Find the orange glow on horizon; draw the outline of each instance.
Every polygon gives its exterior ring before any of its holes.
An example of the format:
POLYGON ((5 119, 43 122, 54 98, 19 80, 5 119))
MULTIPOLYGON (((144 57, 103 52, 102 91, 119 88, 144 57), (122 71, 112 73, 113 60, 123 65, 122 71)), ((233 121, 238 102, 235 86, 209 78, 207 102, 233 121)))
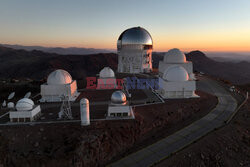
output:
MULTIPOLYGON (((165 52, 172 48, 178 48, 185 52, 193 51, 193 50, 221 52, 250 52, 250 32, 246 31, 241 31, 233 35, 229 32, 221 33, 223 32, 214 32, 212 35, 208 33, 201 32, 194 34, 184 32, 178 35, 174 34, 166 34, 162 33, 156 34, 152 33, 153 41, 153 51, 165 52)), ((116 44, 117 40, 116 36, 108 37, 110 38, 105 37, 105 42, 103 39, 104 37, 94 37, 72 36, 62 36, 59 38, 50 37, 50 39, 44 38, 40 35, 39 38, 27 38, 18 40, 10 39, 1 39, 0 43, 5 44, 15 44, 27 46, 33 46, 56 47, 61 47, 66 48, 71 47, 86 48, 107 49, 112 50, 116 50, 116 44)))

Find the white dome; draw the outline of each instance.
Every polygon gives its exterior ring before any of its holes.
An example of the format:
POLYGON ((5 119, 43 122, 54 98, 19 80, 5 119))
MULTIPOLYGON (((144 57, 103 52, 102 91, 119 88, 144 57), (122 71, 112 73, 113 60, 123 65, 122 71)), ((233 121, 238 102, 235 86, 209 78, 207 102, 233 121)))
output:
POLYGON ((16 105, 12 102, 9 102, 7 105, 8 108, 14 108, 15 106, 16 105))
POLYGON ((31 99, 26 98, 22 98, 24 99, 21 99, 17 102, 16 107, 17 110, 20 111, 27 111, 33 109, 34 103, 31 99))
POLYGON ((174 49, 170 49, 165 55, 164 58, 164 62, 169 63, 185 63, 186 61, 186 57, 183 52, 182 53, 179 49, 175 48, 174 49))
POLYGON ((111 102, 115 104, 122 104, 126 103, 126 94, 125 96, 124 92, 120 91, 117 91, 113 92, 113 93, 111 97, 111 102))
POLYGON ((67 71, 59 69, 57 70, 56 70, 49 74, 51 75, 48 76, 47 83, 47 84, 51 85, 66 84, 70 84, 72 82, 72 78, 70 74, 67 71))
POLYGON ((114 78, 115 76, 114 71, 109 67, 104 67, 100 72, 99 76, 101 77, 99 78, 114 78))
POLYGON ((175 66, 171 67, 165 70, 165 71, 163 75, 163 79, 171 82, 178 82, 187 81, 189 78, 187 71, 181 66, 175 66))

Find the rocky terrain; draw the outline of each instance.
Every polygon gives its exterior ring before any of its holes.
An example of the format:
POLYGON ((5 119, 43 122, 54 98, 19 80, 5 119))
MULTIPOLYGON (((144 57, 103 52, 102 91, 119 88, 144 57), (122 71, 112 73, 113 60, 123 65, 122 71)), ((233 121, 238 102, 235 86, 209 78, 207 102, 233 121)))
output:
POLYGON ((135 108, 135 112, 136 120, 118 121, 101 121, 91 122, 91 126, 87 127, 81 127, 78 123, 56 124, 29 125, 21 126, 0 126, 0 165, 9 166, 82 166, 103 166, 108 163, 120 158, 122 156, 160 139, 187 125, 206 114, 217 104, 217 97, 201 92, 196 92, 203 98, 195 99, 191 99, 169 100, 162 104, 145 106, 135 108))

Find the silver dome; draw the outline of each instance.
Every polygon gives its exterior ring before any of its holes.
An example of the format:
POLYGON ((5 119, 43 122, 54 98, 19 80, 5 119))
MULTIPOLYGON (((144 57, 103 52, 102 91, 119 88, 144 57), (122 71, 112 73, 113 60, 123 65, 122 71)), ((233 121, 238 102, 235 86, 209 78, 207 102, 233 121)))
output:
POLYGON ((113 92, 113 93, 111 97, 111 102, 115 104, 122 104, 126 103, 126 95, 121 91, 117 91, 113 92))
POLYGON ((123 32, 119 37, 117 43, 117 48, 120 49, 125 45, 145 45, 150 47, 148 48, 152 48, 153 42, 152 38, 148 31, 143 28, 139 27, 134 27, 129 29, 128 29, 123 32))

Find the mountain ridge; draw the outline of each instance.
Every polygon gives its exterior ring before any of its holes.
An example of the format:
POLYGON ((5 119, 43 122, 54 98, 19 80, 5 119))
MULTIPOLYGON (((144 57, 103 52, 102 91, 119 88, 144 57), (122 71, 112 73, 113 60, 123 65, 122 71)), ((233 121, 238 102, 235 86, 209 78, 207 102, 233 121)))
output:
POLYGON ((21 49, 23 50, 30 51, 37 50, 49 53, 54 53, 64 55, 74 54, 77 55, 93 54, 104 53, 114 53, 114 51, 112 50, 105 49, 87 48, 69 47, 63 48, 65 47, 52 47, 34 46, 30 46, 16 45, 4 44, 0 44, 0 46, 6 47, 19 50, 21 49))
MULTIPOLYGON (((56 69, 65 69, 71 74, 73 78, 78 79, 82 79, 86 77, 95 76, 99 73, 102 68, 108 66, 116 72, 118 61, 117 54, 113 53, 104 53, 84 55, 63 55, 52 53, 48 53, 41 51, 34 50, 32 51, 18 50, 4 47, 0 45, 0 78, 29 78, 37 80, 45 79, 49 73, 56 69)), ((187 60, 193 62, 194 71, 201 72, 216 77, 226 80, 230 81, 235 84, 245 84, 250 83, 250 62, 240 62, 236 63, 230 62, 218 62, 207 57, 203 52, 197 51, 193 51, 186 54, 187 60)), ((158 68, 159 61, 163 60, 164 53, 153 53, 153 68, 158 68)))

